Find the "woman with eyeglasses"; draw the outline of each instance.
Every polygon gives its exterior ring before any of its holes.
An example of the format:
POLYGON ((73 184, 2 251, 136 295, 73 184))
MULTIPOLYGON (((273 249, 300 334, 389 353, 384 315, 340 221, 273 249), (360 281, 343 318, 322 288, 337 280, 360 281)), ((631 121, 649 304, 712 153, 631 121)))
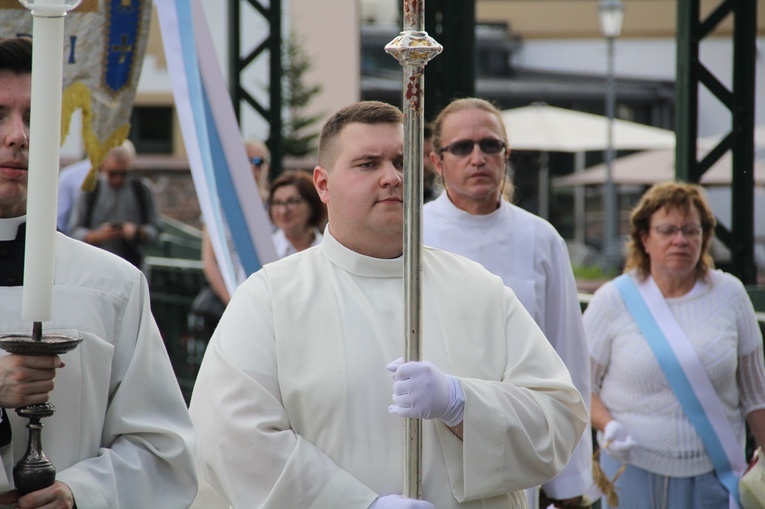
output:
POLYGON ((278 256, 282 258, 319 244, 322 238, 321 230, 326 222, 326 207, 320 199, 310 175, 302 171, 290 171, 280 176, 271 183, 268 204, 269 216, 276 229, 272 236, 278 256))
POLYGON ((715 268, 708 252, 716 220, 699 185, 668 181, 651 187, 631 213, 625 273, 598 289, 583 316, 590 349, 592 372, 592 427, 598 430, 601 468, 610 481, 622 470, 615 484, 620 509, 667 508, 675 509, 726 508, 737 498, 738 479, 745 468, 745 420, 759 445, 765 443, 765 372, 761 334, 752 305, 740 280, 715 268))

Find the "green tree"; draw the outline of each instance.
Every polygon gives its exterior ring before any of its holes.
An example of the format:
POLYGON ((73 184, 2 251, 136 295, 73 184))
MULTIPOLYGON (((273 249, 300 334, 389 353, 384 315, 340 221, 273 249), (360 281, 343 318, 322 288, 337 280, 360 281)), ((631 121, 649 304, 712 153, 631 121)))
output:
POLYGON ((316 153, 319 133, 312 127, 323 117, 322 113, 310 115, 306 112, 307 107, 311 101, 321 90, 321 85, 310 85, 305 83, 305 75, 311 68, 310 60, 296 36, 292 35, 285 41, 283 53, 284 62, 283 67, 283 101, 286 111, 282 134, 284 155, 298 157, 305 157, 316 153))

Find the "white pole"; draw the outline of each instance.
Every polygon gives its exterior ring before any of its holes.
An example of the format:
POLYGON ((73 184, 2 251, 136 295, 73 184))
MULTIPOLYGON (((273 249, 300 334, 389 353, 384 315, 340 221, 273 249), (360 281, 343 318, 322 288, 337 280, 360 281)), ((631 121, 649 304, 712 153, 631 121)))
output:
POLYGON ((49 0, 41 6, 38 2, 22 2, 33 14, 33 53, 31 87, 30 139, 28 173, 27 220, 22 318, 36 322, 51 320, 51 315, 55 257, 55 241, 60 138, 63 61, 64 15, 79 3, 65 5, 64 0, 49 0))

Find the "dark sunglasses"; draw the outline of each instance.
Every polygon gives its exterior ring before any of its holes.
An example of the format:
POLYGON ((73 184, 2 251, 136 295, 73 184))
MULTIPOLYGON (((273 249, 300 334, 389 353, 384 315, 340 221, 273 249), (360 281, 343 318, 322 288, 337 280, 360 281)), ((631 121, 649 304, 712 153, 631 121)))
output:
POLYGON ((438 154, 443 154, 443 152, 447 151, 458 157, 463 157, 472 153, 475 145, 478 144, 482 152, 488 155, 493 155, 502 152, 506 147, 505 143, 501 140, 493 138, 483 138, 479 140, 468 140, 470 139, 456 141, 440 149, 438 154))
POLYGON ((261 157, 254 157, 250 159, 251 164, 257 167, 259 167, 266 161, 261 157))

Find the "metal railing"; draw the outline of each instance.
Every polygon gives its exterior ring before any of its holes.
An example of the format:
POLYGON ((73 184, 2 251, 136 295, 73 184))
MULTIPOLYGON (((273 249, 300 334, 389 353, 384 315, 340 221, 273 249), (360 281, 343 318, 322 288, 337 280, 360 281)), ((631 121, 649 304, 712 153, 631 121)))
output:
POLYGON ((146 271, 150 284, 151 308, 163 339, 180 387, 187 402, 189 401, 204 347, 208 338, 200 338, 193 316, 190 312, 193 301, 205 283, 201 261, 193 260, 157 257, 146 257, 146 271))

